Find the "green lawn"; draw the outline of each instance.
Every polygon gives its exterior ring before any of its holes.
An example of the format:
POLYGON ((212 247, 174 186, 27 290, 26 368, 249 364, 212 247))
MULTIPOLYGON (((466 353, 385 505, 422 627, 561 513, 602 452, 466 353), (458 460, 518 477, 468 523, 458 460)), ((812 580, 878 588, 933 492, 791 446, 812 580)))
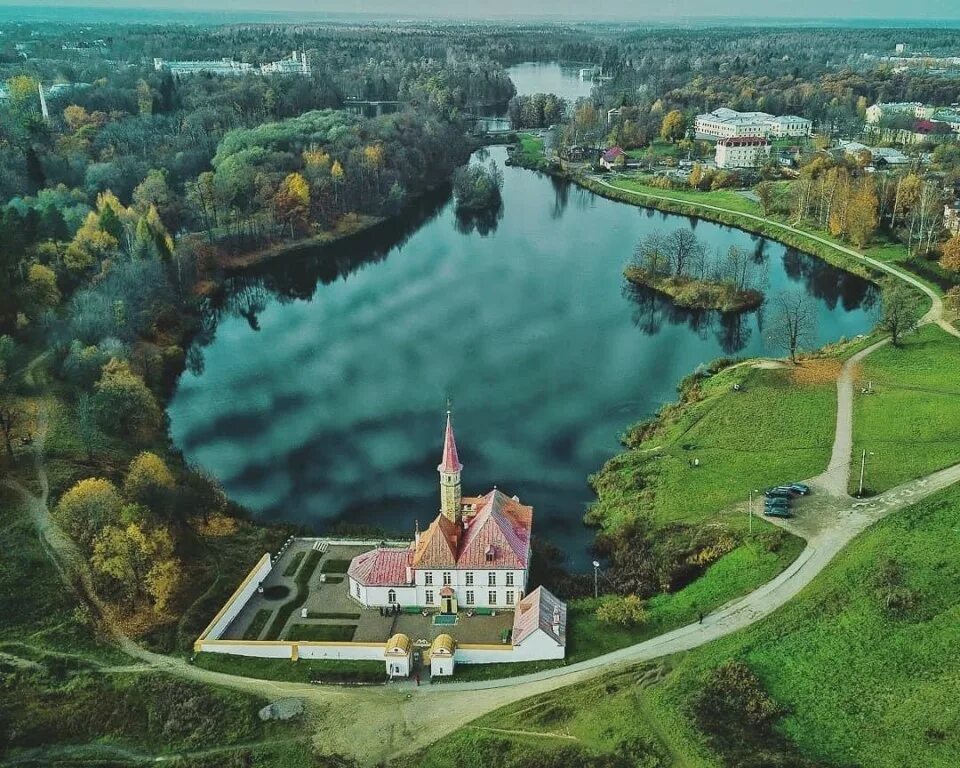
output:
POLYGON ((457 669, 456 680, 483 680, 523 674, 577 662, 646 640, 697 620, 699 612, 708 613, 735 598, 751 591, 773 578, 798 556, 804 544, 799 538, 784 535, 763 523, 763 531, 757 526, 754 538, 742 544, 711 565, 701 577, 677 592, 657 595, 648 601, 648 621, 640 627, 628 628, 599 622, 594 615, 599 602, 592 598, 576 599, 568 602, 568 623, 567 654, 563 662, 506 663, 486 665, 462 665, 457 669))
POLYGON ((278 609, 263 638, 265 640, 277 640, 287 621, 294 611, 302 605, 309 593, 308 583, 316 570, 322 556, 320 552, 312 549, 306 557, 302 566, 295 577, 296 591, 292 597, 278 609))
POLYGON ((537 163, 543 160, 544 154, 544 143, 543 139, 528 133, 518 133, 520 148, 521 162, 526 163, 537 163))
POLYGON ((854 414, 854 470, 850 489, 855 492, 862 449, 868 450, 864 486, 876 493, 960 461, 960 341, 934 326, 927 326, 905 338, 900 349, 888 345, 873 353, 862 364, 855 392, 871 383, 875 394, 856 394, 854 414))
POLYGON ((352 641, 356 630, 356 625, 324 624, 307 624, 297 623, 292 625, 286 635, 285 639, 293 641, 347 642, 352 641))
POLYGON ((300 550, 302 551, 296 552, 283 571, 283 577, 293 577, 295 574, 300 564, 303 560, 306 554, 306 550, 300 550))
POLYGON ((689 705, 711 670, 732 659, 747 664, 771 696, 787 709, 777 728, 789 745, 818 767, 843 766, 952 768, 960 763, 960 708, 955 704, 960 667, 960 543, 960 487, 954 487, 895 515, 868 530, 791 603, 752 627, 689 653, 516 703, 480 719, 401 765, 440 766, 454 761, 464 768, 481 767, 492 753, 506 755, 500 766, 554 765, 563 750, 576 750, 568 765, 618 765, 722 767, 691 717, 689 705), (495 732, 496 728, 532 731, 529 736, 495 732))
POLYGON ((194 658, 195 665, 213 671, 259 679, 299 682, 307 682, 318 680, 333 682, 351 681, 374 682, 382 682, 386 676, 384 663, 380 661, 326 660, 300 659, 296 662, 284 659, 271 659, 233 656, 225 654, 201 653, 194 658))
MULTIPOLYGON (((607 528, 619 526, 640 510, 649 510, 660 523, 725 521, 741 533, 747 524, 746 514, 731 514, 730 506, 745 503, 750 490, 812 476, 823 470, 829 459, 835 425, 836 393, 832 369, 810 383, 797 383, 793 369, 761 370, 744 366, 723 372, 703 382, 697 402, 664 412, 664 427, 636 447, 612 459, 594 479, 600 498, 589 514, 591 520, 607 528), (689 462, 698 460, 699 467, 691 467, 689 462), (732 389, 739 382, 740 392, 732 389)), ((820 363, 805 363, 798 374, 806 375, 820 363)))
POLYGON ((338 574, 345 574, 349 567, 351 561, 348 559, 342 559, 332 558, 323 562, 321 569, 321 573, 327 574, 331 573, 338 574))
POLYGON ((259 609, 244 633, 242 639, 247 640, 257 640, 260 634, 270 618, 272 611, 271 609, 259 609))
POLYGON ((689 190, 665 190, 650 186, 644 183, 645 177, 632 178, 626 177, 621 177, 612 180, 608 180, 611 185, 626 190, 656 195, 684 202, 714 205, 730 209, 735 211, 760 215, 762 212, 758 204, 738 193, 730 190, 721 190, 705 192, 689 190))

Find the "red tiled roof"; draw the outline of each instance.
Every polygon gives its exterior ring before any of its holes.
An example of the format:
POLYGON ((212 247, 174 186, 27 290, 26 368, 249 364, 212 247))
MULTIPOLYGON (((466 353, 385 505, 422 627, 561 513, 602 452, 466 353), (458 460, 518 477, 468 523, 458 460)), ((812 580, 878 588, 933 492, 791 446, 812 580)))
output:
POLYGON ((566 605, 543 587, 539 587, 519 601, 515 612, 512 635, 512 641, 513 645, 519 645, 539 628, 559 644, 565 645, 566 605), (555 616, 558 620, 559 634, 554 632, 555 616))
POLYGON ((457 567, 462 568, 527 568, 533 509, 495 489, 483 497, 476 514, 469 518, 457 559, 457 567))
POLYGON ((407 566, 411 564, 411 557, 412 553, 410 549, 378 548, 359 555, 353 558, 347 572, 349 577, 365 586, 405 586, 409 584, 406 573, 407 566))
POLYGON ((444 516, 440 514, 420 537, 420 541, 413 556, 413 565, 417 568, 431 568, 456 567, 458 546, 461 535, 459 527, 444 516))
POLYGON ((604 161, 610 162, 625 154, 624 150, 618 146, 613 146, 615 147, 610 148, 604 152, 603 157, 604 161))
POLYGON ((441 463, 438 467, 438 471, 451 474, 460 472, 462 469, 462 465, 459 461, 451 420, 450 412, 448 410, 447 415, 443 454, 441 463))

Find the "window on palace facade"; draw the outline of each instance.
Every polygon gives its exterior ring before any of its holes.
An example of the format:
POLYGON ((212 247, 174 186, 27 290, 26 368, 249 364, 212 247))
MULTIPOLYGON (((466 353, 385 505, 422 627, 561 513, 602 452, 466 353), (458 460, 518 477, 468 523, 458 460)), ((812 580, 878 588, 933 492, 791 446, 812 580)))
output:
POLYGON ((506 592, 506 605, 514 605, 514 592, 511 590, 506 592))
POLYGON ((395 590, 392 589, 388 591, 388 602, 392 604, 392 603, 396 603, 396 594, 395 590))
POLYGON ((451 583, 451 573, 449 572, 445 572, 442 574, 443 584, 444 585, 450 585, 451 583))
POLYGON ((488 575, 488 586, 496 586, 496 573, 491 571, 488 575))
POLYGON ((506 572, 506 586, 514 586, 514 572, 506 572))
POLYGON ((465 577, 465 582, 466 586, 474 586, 474 576, 473 572, 466 572, 465 577))
POLYGON ((426 590, 425 595, 425 600, 428 605, 432 605, 434 602, 434 594, 433 590, 426 590))
POLYGON ((426 572, 425 575, 425 584, 428 585, 432 585, 433 583, 433 576, 432 572, 426 572))
POLYGON ((488 603, 491 605, 495 605, 497 601, 496 596, 496 591, 492 590, 488 592, 488 603))
POLYGON ((475 595, 473 590, 466 590, 466 605, 473 605, 475 602, 475 595))

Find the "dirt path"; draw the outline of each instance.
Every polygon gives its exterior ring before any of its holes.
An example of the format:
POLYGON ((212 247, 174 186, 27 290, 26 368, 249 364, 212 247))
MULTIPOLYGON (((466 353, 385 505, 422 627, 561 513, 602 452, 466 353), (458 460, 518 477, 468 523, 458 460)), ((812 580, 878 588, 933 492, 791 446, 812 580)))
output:
MULTIPOLYGON (((808 540, 807 546, 794 563, 767 584, 705 617, 702 623, 688 625, 649 640, 578 663, 533 674, 497 680, 417 686, 411 683, 394 683, 380 687, 319 686, 252 679, 196 668, 184 660, 147 651, 128 638, 95 593, 87 562, 50 514, 48 503, 49 490, 43 457, 48 413, 42 409, 34 447, 39 496, 10 479, 4 482, 20 496, 46 551, 66 584, 78 590, 100 617, 122 651, 141 663, 117 668, 161 672, 202 683, 224 686, 271 699, 293 696, 305 699, 315 746, 323 754, 348 754, 368 766, 421 748, 497 708, 528 697, 587 680, 610 671, 694 648, 747 627, 786 604, 811 582, 854 537, 880 519, 960 480, 960 464, 900 486, 865 502, 856 502, 847 495, 852 449, 853 373, 857 364, 887 341, 881 341, 859 352, 844 364, 838 379, 837 428, 828 470, 809 482, 820 490, 809 513, 794 521, 779 521, 783 527, 808 540)), ((920 289, 932 300, 923 322, 937 324, 953 336, 960 337, 960 331, 943 320, 943 304, 938 295, 915 278, 891 266, 785 224, 715 206, 703 205, 707 209, 736 214, 799 234, 853 256, 920 289)), ((672 199, 664 196, 635 193, 638 197, 672 199)))

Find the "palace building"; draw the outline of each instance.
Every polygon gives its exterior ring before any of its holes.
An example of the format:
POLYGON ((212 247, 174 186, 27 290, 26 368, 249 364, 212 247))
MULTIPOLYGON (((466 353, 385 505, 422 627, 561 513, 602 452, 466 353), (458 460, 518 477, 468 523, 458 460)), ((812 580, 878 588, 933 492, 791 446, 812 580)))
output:
POLYGON ((408 547, 379 547, 359 555, 352 560, 347 573, 350 596, 365 607, 416 607, 453 615, 460 610, 515 609, 526 594, 530 553, 533 508, 522 504, 517 496, 508 496, 496 488, 481 496, 463 496, 461 486, 462 465, 459 460, 451 419, 448 411, 441 464, 437 468, 439 475, 440 511, 425 532, 416 531, 414 539, 408 547))

